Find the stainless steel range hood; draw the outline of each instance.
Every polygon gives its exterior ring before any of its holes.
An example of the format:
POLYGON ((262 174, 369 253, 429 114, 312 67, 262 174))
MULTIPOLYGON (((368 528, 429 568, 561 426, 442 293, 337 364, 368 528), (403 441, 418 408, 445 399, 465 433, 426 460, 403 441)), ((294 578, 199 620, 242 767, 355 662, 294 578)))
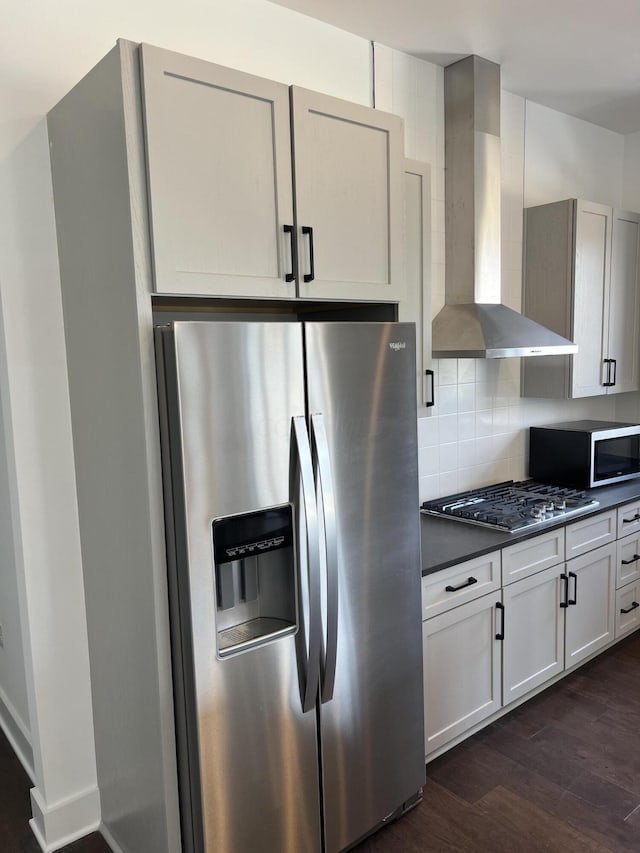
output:
POLYGON ((432 346, 434 358, 459 357, 494 358, 576 353, 577 345, 500 303, 501 278, 500 167, 500 65, 473 55, 445 68, 445 160, 446 256, 445 305, 433 321, 432 346))

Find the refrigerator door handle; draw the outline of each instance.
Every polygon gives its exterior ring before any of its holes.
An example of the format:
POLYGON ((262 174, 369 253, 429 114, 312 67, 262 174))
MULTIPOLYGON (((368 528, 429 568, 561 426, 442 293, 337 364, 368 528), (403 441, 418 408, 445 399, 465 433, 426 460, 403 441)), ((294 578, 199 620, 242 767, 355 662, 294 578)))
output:
MULTIPOLYGON (((304 683, 301 687, 302 708, 305 713, 315 707, 320 677, 320 658, 322 631, 321 608, 320 562, 317 508, 315 493, 312 457, 305 416, 294 416, 291 420, 302 490, 303 515, 306 534, 308 593, 308 612, 304 614, 302 605, 300 611, 301 627, 303 636, 305 620, 308 646, 304 663, 304 683)), ((291 473, 296 476, 294 467, 291 473)), ((302 559, 298 563, 302 567, 302 559)))
POLYGON ((319 413, 311 415, 311 431, 315 463, 320 487, 319 492, 320 497, 319 506, 323 516, 326 560, 326 642, 321 671, 322 675, 321 702, 325 703, 332 699, 334 690, 337 652, 338 618, 338 573, 337 534, 334 492, 331 473, 330 460, 323 415, 319 413))

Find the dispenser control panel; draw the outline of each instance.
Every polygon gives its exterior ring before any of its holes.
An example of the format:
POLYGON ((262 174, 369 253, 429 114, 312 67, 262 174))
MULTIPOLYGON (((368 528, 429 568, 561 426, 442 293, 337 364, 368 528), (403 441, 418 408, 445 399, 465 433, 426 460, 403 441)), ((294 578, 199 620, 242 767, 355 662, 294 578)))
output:
POLYGON ((292 507, 288 504, 281 506, 244 514, 231 516, 213 521, 214 560, 218 564, 233 561, 279 549, 290 547, 293 543, 292 507))

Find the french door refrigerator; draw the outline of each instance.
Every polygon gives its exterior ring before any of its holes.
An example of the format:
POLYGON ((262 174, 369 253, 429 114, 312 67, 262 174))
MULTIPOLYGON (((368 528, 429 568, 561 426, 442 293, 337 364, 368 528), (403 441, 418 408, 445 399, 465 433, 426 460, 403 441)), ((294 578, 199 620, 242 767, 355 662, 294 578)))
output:
POLYGON ((156 330, 168 552, 176 717, 184 850, 211 853, 295 853, 344 850, 417 799, 424 781, 423 700, 415 381, 415 330, 410 323, 176 322, 156 330))

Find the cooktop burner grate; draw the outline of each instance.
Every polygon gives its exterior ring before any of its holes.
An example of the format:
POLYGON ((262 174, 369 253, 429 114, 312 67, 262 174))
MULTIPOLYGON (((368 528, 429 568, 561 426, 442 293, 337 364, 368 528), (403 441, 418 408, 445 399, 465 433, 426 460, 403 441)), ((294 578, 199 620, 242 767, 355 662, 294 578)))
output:
POLYGON ((422 513, 441 516, 508 532, 513 532, 583 512, 598 506, 598 501, 593 499, 583 491, 560 486, 543 484, 530 480, 520 482, 508 481, 424 502, 421 507, 422 513))

